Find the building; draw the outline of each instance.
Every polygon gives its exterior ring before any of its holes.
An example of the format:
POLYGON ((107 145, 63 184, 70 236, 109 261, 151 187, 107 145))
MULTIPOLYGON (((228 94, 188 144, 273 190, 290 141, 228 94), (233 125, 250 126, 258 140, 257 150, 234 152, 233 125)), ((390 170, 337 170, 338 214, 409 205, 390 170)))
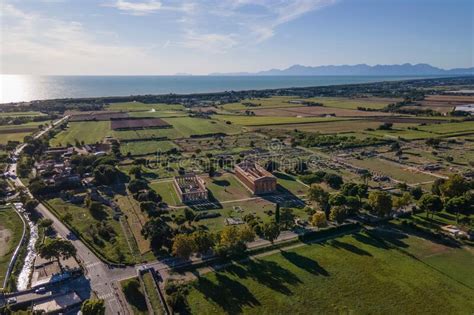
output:
POLYGON ((238 179, 255 195, 271 193, 275 192, 277 188, 277 181, 276 177, 259 165, 253 162, 245 161, 235 166, 235 173, 238 179))
POLYGON ((187 173, 187 174, 175 177, 173 183, 178 194, 178 195, 183 203, 187 203, 200 202, 208 201, 208 193, 207 189, 203 180, 193 173, 187 173))

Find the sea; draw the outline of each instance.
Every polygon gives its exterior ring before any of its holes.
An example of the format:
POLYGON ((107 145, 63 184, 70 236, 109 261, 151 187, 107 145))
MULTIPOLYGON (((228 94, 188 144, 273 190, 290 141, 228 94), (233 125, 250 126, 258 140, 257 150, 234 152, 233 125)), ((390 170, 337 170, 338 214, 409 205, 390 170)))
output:
POLYGON ((167 94, 171 93, 182 94, 265 89, 320 86, 375 82, 425 78, 430 76, 42 76, 1 74, 0 79, 0 103, 21 102, 50 99, 139 95, 150 94, 167 94))

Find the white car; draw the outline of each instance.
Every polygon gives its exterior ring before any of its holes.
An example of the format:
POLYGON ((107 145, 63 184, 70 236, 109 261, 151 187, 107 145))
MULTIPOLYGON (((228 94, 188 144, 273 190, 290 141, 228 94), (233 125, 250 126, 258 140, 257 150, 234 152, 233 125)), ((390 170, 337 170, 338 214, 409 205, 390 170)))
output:
POLYGON ((16 304, 17 302, 17 298, 15 297, 11 297, 13 298, 9 298, 7 301, 7 304, 16 304))

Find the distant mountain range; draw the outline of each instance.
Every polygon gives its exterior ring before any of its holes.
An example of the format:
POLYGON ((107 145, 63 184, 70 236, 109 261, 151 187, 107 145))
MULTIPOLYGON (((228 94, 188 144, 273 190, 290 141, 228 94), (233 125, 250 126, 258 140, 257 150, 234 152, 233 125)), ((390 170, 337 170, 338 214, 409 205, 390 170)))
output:
POLYGON ((208 75, 242 76, 247 76, 251 75, 260 76, 317 76, 333 75, 344 76, 387 76, 394 75, 392 76, 433 75, 474 75, 474 67, 468 68, 443 69, 432 66, 428 64, 414 64, 406 63, 399 65, 380 65, 370 66, 366 64, 350 65, 341 65, 313 66, 294 65, 285 69, 273 69, 252 73, 248 72, 228 73, 212 73, 208 75))

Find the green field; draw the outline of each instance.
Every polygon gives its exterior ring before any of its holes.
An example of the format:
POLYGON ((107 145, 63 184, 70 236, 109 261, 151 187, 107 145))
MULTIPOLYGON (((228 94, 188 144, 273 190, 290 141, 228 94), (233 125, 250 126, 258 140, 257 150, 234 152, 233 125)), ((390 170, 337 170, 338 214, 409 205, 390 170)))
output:
POLYGON ((162 196, 163 200, 163 201, 172 206, 180 205, 181 201, 178 196, 176 192, 172 181, 161 181, 159 182, 154 182, 150 184, 150 187, 154 190, 160 195, 162 196))
POLYGON ((10 261, 13 255, 16 248, 20 242, 23 231, 23 222, 19 216, 12 208, 8 207, 0 207, 0 287, 2 287, 10 261))
POLYGON ((0 118, 3 117, 29 117, 40 116, 44 116, 45 114, 35 111, 26 111, 24 112, 0 112, 0 118))
POLYGON ((74 145, 76 140, 80 142, 84 141, 85 144, 93 144, 98 142, 102 142, 105 137, 112 134, 109 121, 89 121, 87 122, 70 122, 65 130, 59 133, 53 138, 51 139, 50 144, 53 146, 66 146, 68 143, 74 145))
POLYGON ((421 130, 434 133, 437 134, 447 134, 463 132, 468 132, 470 131, 474 133, 474 121, 465 121, 467 122, 448 123, 436 124, 432 124, 424 126, 419 126, 418 129, 421 130))
POLYGON ((173 142, 169 141, 136 141, 132 142, 122 142, 120 147, 122 155, 126 155, 130 152, 131 155, 140 155, 155 154, 159 151, 161 152, 165 152, 171 149, 176 147, 173 142))
POLYGON ((185 117, 179 118, 165 118, 164 120, 173 126, 174 129, 178 130, 184 137, 188 137, 192 135, 199 135, 215 133, 222 133, 233 134, 241 132, 241 127, 226 124, 221 121, 216 120, 212 119, 208 119, 185 117))
POLYGON ((248 126, 280 125, 287 124, 303 124, 317 122, 346 121, 350 119, 345 119, 329 117, 330 118, 322 117, 284 117, 262 116, 249 116, 227 115, 215 115, 214 117, 220 120, 225 121, 229 121, 233 124, 248 126))
POLYGON ((155 282, 151 273, 147 271, 142 277, 143 282, 148 299, 152 307, 153 311, 156 315, 163 314, 163 309, 161 305, 160 298, 158 292, 155 287, 155 282))
POLYGON ((231 103, 223 105, 223 109, 232 111, 235 110, 241 110, 250 109, 248 110, 263 108, 272 108, 287 107, 291 107, 302 106, 299 104, 293 104, 289 103, 290 100, 299 99, 294 96, 272 96, 274 97, 264 98, 245 99, 240 102, 236 103, 231 103), (248 107, 242 104, 247 103, 259 104, 261 106, 252 107, 248 107))
POLYGON ((130 111, 129 116, 134 117, 160 117, 158 118, 167 117, 185 117, 189 115, 186 112, 182 111, 165 110, 161 110, 159 111, 137 111, 131 112, 130 111))
POLYGON ((285 190, 292 194, 297 195, 306 195, 307 191, 308 191, 308 187, 301 183, 296 180, 296 178, 291 175, 279 172, 272 173, 277 177, 277 182, 279 186, 280 186, 285 190))
POLYGON ((187 299, 189 310, 191 314, 259 314, 289 314, 298 313, 333 314, 471 314, 474 309, 474 289, 463 284, 473 280, 468 264, 461 267, 466 279, 462 284, 441 271, 431 267, 429 261, 419 261, 399 249, 417 251, 417 245, 409 243, 410 239, 402 236, 375 232, 368 233, 362 232, 351 236, 346 236, 320 244, 306 245, 229 267, 222 271, 207 274, 192 283, 187 299))
POLYGON ((112 103, 106 108, 113 111, 145 111, 153 109, 157 111, 164 110, 179 110, 184 109, 184 106, 177 104, 146 104, 139 102, 124 102, 120 103, 112 103))
POLYGON ((149 314, 144 294, 144 293, 137 277, 125 280, 120 282, 123 294, 124 294, 128 304, 130 307, 134 315, 144 315, 149 314))
POLYGON ((206 186, 209 191, 211 196, 219 201, 237 200, 251 197, 251 193, 231 174, 225 174, 218 177, 210 178, 206 178, 206 186))
POLYGON ((426 174, 407 169, 402 166, 392 162, 380 159, 373 157, 375 158, 366 158, 361 160, 355 159, 350 160, 349 163, 353 164, 359 167, 368 169, 391 177, 397 180, 405 182, 409 184, 415 184, 423 182, 433 181, 437 178, 426 174))
POLYGON ((327 97, 317 97, 315 98, 309 98, 306 100, 322 103, 323 106, 340 108, 349 109, 357 109, 357 107, 361 107, 373 109, 382 109, 387 105, 401 100, 395 99, 371 98, 349 98, 327 97))
POLYGON ((112 218, 112 210, 108 208, 104 210, 104 214, 99 217, 94 218, 87 208, 77 206, 66 202, 59 198, 48 200, 48 203, 54 210, 57 215, 61 218, 66 214, 70 214, 72 218, 70 225, 74 227, 86 241, 87 243, 103 256, 109 260, 115 262, 134 262, 134 258, 132 255, 120 223, 112 218), (114 236, 108 239, 98 235, 98 226, 101 224, 107 224, 113 230, 114 236))
POLYGON ((0 144, 6 144, 10 141, 16 141, 23 142, 23 141, 26 135, 27 136, 31 135, 31 132, 21 132, 17 133, 9 133, 3 134, 5 133, 0 134, 0 144))

